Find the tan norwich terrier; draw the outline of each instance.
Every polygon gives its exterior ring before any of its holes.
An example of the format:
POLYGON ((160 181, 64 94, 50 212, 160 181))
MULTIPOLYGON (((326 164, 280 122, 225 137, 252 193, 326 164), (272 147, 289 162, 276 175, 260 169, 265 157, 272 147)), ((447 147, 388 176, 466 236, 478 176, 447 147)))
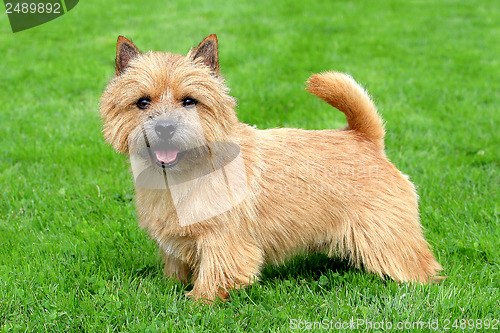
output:
POLYGON ((135 181, 137 210, 141 228, 146 228, 162 252, 165 275, 186 282, 190 277, 194 287, 187 295, 208 302, 217 298, 228 299, 230 290, 246 286, 257 280, 264 263, 278 264, 300 252, 319 251, 348 260, 356 267, 399 282, 429 282, 440 278, 435 276, 441 269, 423 236, 419 218, 417 196, 413 184, 387 158, 384 151, 384 129, 382 121, 368 94, 348 75, 332 71, 313 75, 307 82, 307 90, 344 113, 348 124, 345 128, 333 130, 273 129, 261 130, 239 122, 235 112, 236 103, 219 72, 218 43, 215 35, 210 35, 185 56, 159 52, 141 53, 131 41, 120 36, 117 43, 116 74, 101 97, 100 113, 104 122, 103 136, 116 150, 129 156, 135 181))

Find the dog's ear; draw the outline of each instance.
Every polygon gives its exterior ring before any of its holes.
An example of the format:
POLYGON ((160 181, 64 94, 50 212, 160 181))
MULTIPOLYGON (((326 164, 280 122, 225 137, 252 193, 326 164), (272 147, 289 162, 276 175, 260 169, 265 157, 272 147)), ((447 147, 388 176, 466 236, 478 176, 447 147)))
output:
POLYGON ((215 75, 219 75, 219 66, 218 47, 218 43, 217 38, 215 34, 211 34, 202 41, 196 48, 197 49, 192 50, 189 54, 193 60, 202 57, 203 59, 203 63, 210 68, 211 68, 215 75))
POLYGON ((120 35, 117 40, 117 52, 115 61, 116 65, 116 75, 121 75, 129 65, 129 61, 134 58, 141 54, 139 50, 133 43, 133 42, 124 37, 120 35))

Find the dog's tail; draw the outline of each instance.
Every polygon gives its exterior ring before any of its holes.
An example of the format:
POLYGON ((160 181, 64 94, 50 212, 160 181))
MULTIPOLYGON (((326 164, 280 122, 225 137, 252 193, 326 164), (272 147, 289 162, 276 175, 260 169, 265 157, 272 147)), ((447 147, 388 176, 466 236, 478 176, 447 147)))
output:
POLYGON ((345 114, 348 124, 348 128, 355 131, 364 137, 369 139, 375 143, 380 148, 384 148, 384 136, 385 132, 382 120, 378 113, 376 108, 370 97, 364 89, 349 75, 337 72, 324 72, 326 73, 312 75, 307 82, 307 90, 311 93, 319 97, 345 114))

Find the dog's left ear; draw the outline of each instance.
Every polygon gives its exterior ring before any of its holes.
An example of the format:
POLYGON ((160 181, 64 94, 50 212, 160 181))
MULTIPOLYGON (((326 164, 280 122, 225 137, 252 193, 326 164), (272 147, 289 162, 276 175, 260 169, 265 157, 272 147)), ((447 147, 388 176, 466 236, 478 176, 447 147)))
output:
POLYGON ((193 50, 189 54, 193 60, 202 57, 203 59, 203 63, 212 69, 212 70, 216 76, 219 74, 219 66, 218 47, 218 43, 217 38, 215 34, 212 34, 207 37, 193 50))
POLYGON ((124 37, 120 35, 117 40, 117 52, 115 60, 116 68, 116 76, 121 75, 129 65, 130 60, 136 57, 142 53, 139 50, 133 43, 133 42, 124 37))

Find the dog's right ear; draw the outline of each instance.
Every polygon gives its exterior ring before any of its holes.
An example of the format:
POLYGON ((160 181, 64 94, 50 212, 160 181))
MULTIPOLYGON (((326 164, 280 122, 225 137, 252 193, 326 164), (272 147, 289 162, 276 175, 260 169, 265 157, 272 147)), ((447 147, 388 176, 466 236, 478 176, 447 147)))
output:
POLYGON ((117 40, 117 52, 115 61, 116 65, 116 76, 121 75, 129 65, 129 61, 134 58, 141 54, 139 50, 133 43, 133 42, 124 37, 120 35, 117 40))
POLYGON ((203 62, 206 66, 210 68, 216 76, 219 74, 219 67, 218 46, 218 42, 217 38, 215 34, 212 34, 207 37, 198 45, 196 49, 192 50, 188 53, 188 57, 191 57, 193 60, 199 58, 203 58, 203 62))

